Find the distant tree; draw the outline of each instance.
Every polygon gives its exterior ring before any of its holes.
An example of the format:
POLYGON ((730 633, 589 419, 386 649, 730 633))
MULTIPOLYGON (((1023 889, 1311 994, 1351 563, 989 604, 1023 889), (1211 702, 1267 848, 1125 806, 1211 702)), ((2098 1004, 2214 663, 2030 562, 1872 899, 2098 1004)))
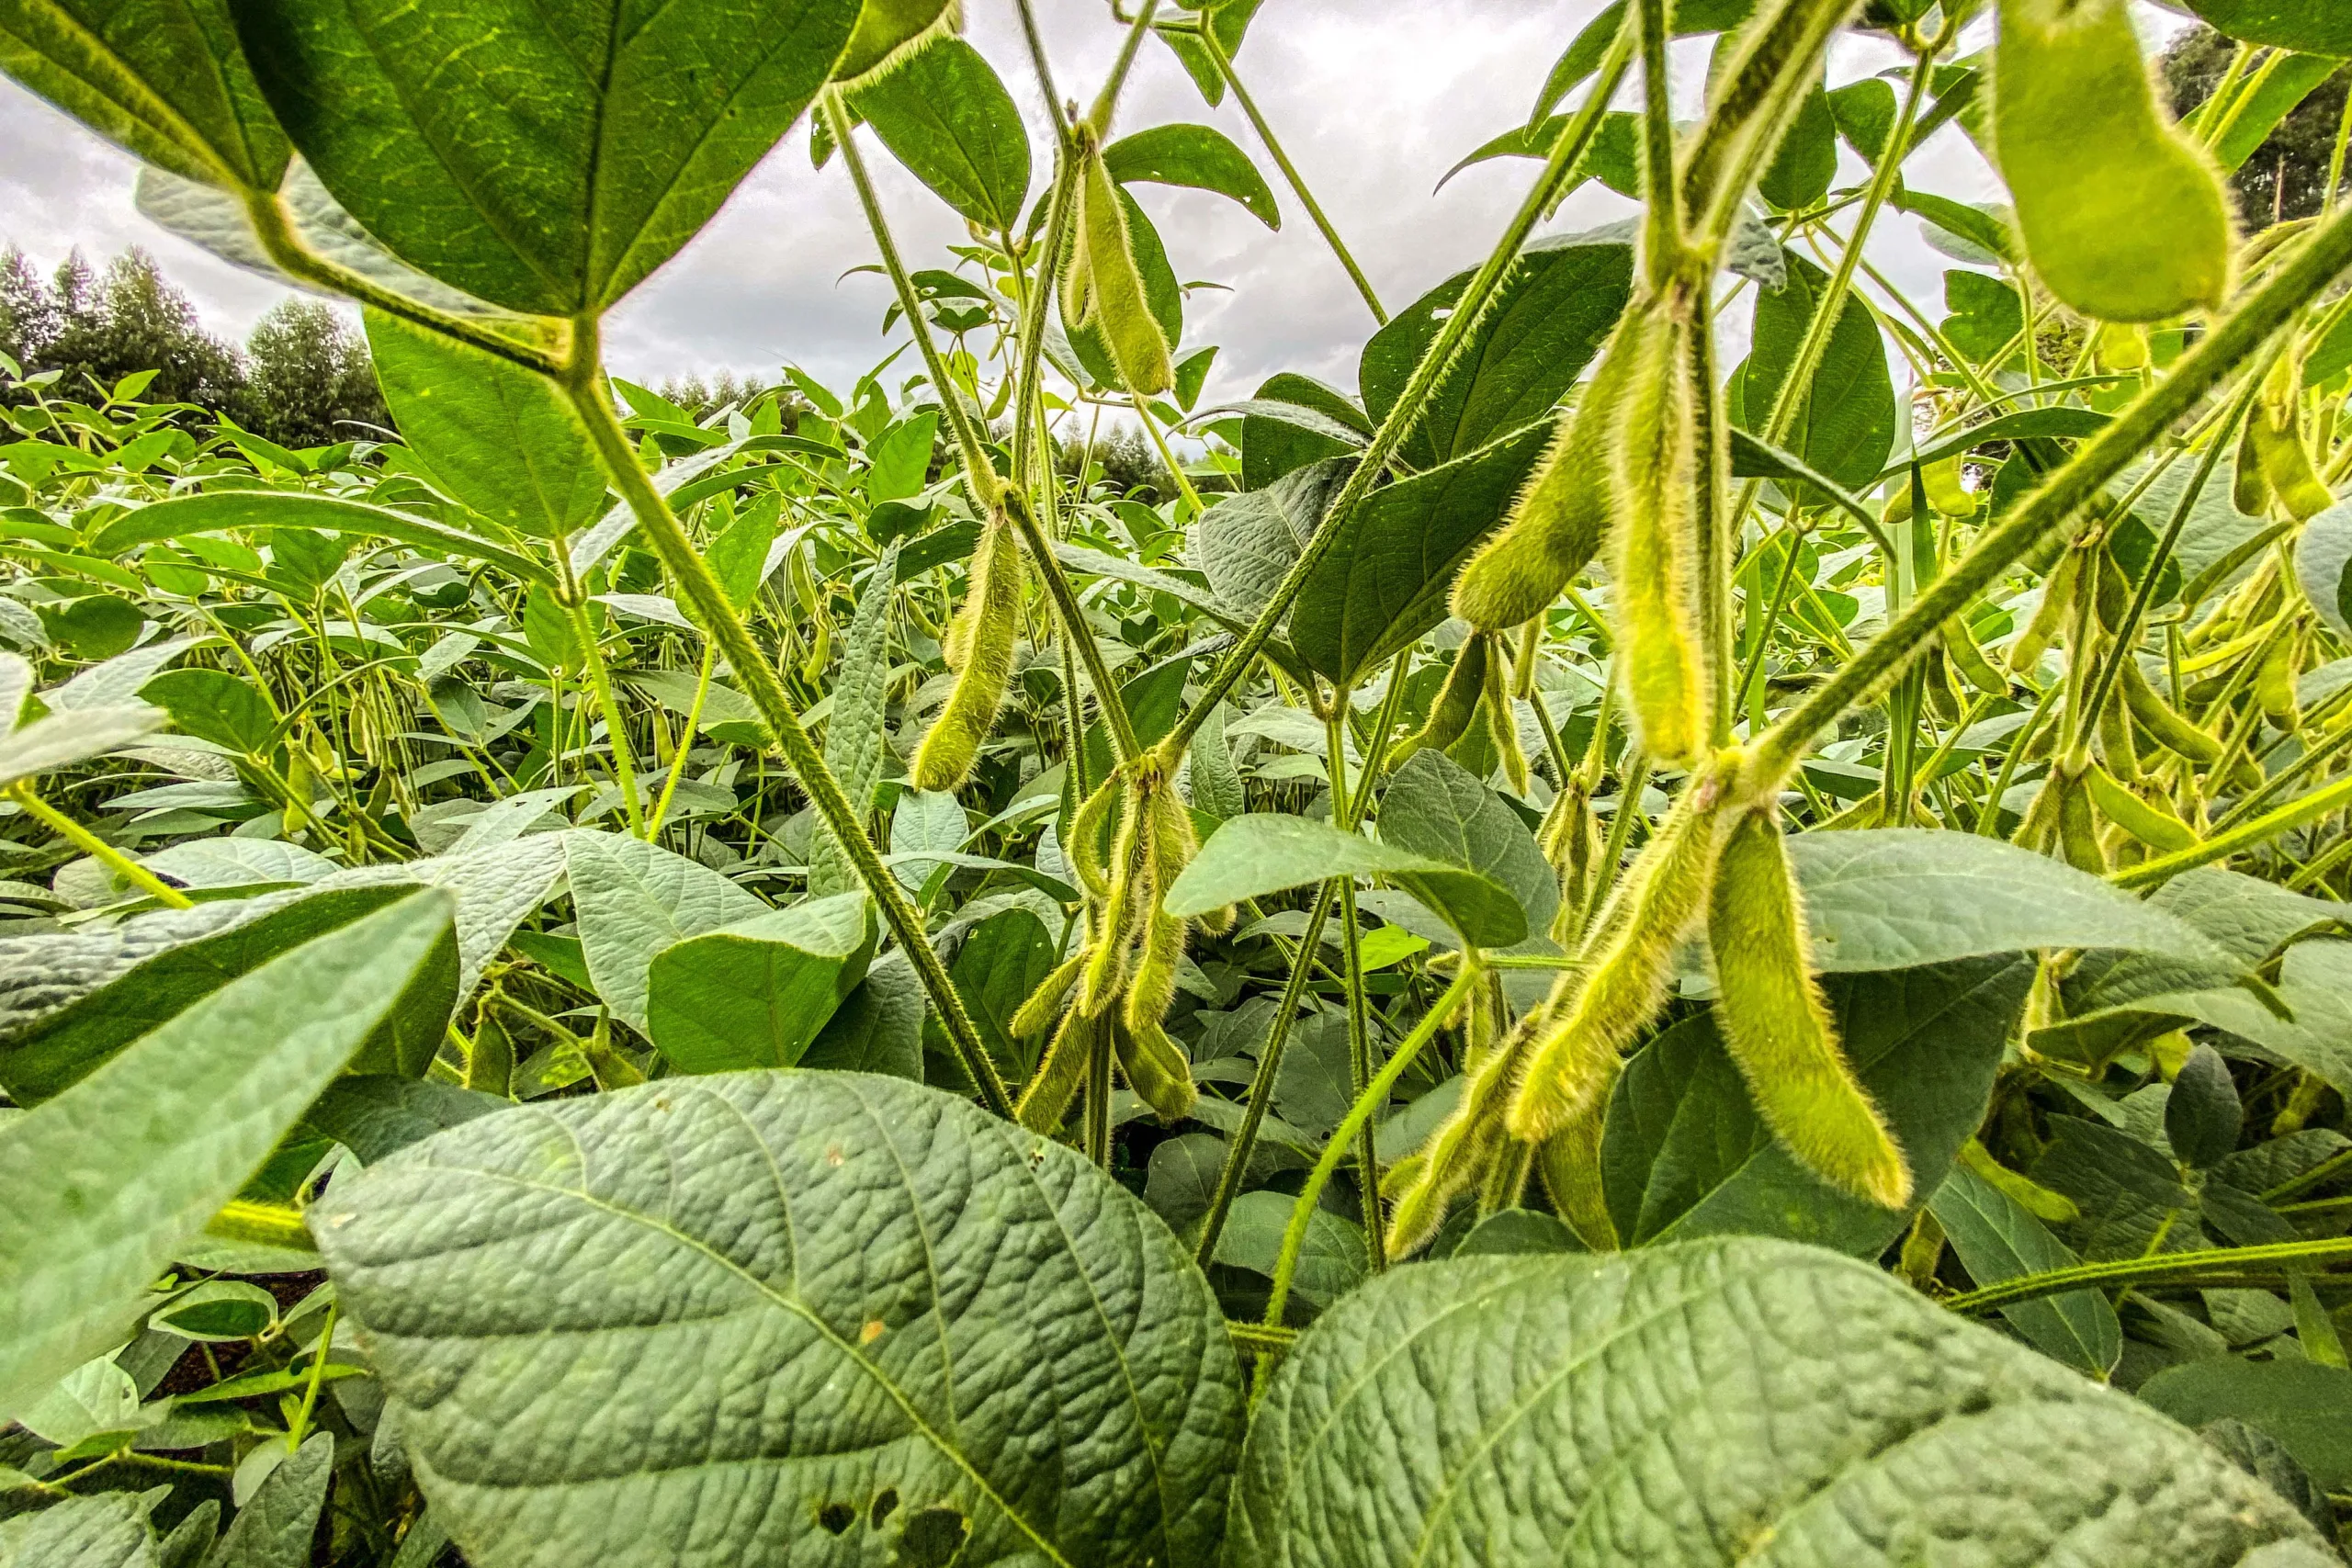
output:
POLYGON ((232 407, 243 385, 243 370, 236 349, 205 333, 191 301, 164 278, 153 258, 136 247, 115 258, 96 279, 77 251, 59 268, 52 289, 58 317, 54 334, 36 356, 42 367, 64 369, 65 396, 87 396, 90 380, 108 389, 134 371, 153 370, 158 373, 144 396, 151 401, 182 401, 219 410, 232 407))
MULTIPOLYGON (((2334 143, 2346 104, 2346 73, 2340 71, 2305 98, 2230 177, 2245 220, 2252 229, 2317 214, 2324 204, 2334 143)), ((2181 34, 2164 52, 2160 66, 2177 112, 2186 116, 2211 96, 2226 72, 2237 44, 2209 27, 2199 26, 2181 34)))
POLYGON ((776 384, 750 377, 738 378, 732 371, 722 370, 707 381, 699 373, 665 379, 657 389, 661 396, 683 409, 698 421, 726 406, 745 407, 776 384))
MULTIPOLYGON (((1100 479, 1123 495, 1142 491, 1136 498, 1153 505, 1177 493, 1158 452, 1140 429, 1124 425, 1093 441, 1090 457, 1100 471, 1100 479)), ((1074 435, 1062 439, 1057 450, 1057 467, 1062 474, 1074 478, 1080 474, 1082 462, 1090 456, 1086 443, 1074 435)))
POLYGON ((368 434, 356 424, 390 428, 392 422, 379 388, 365 339, 333 307, 313 299, 288 299, 265 314, 246 342, 244 390, 232 412, 241 423, 271 440, 293 447, 321 446, 368 434))
POLYGON ((57 333, 58 314, 57 300, 23 253, 12 245, 0 254, 0 350, 29 372, 57 333))

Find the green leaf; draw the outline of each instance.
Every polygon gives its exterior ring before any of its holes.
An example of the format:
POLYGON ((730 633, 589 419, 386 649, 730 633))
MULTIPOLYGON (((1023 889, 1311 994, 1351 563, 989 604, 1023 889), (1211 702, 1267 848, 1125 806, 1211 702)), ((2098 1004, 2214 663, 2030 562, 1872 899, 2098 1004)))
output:
POLYGON ((513 310, 560 316, 609 307, 692 237, 800 114, 830 73, 856 18, 856 0, 727 0, 627 17, 613 4, 557 11, 519 0, 423 8, 379 0, 325 8, 298 0, 265 0, 237 8, 237 23, 263 89, 321 181, 367 230, 406 261, 465 291, 513 310))
POLYGON ((253 683, 220 671, 190 667, 162 673, 141 688, 141 698, 165 710, 178 730, 251 756, 265 756, 276 743, 277 717, 266 696, 253 683))
MULTIPOLYGON (((2232 108, 2230 121, 2212 149, 2217 162, 2224 171, 2236 171, 2268 140, 2274 130, 2321 86, 2344 68, 2345 60, 2312 54, 2294 54, 2264 70, 2239 104, 2232 108)), ((2352 48, 2352 28, 2346 28, 2343 36, 2347 48, 2352 48)), ((2200 130, 2205 117, 2201 113, 2194 117, 2200 130)))
MULTIPOLYGON (((1896 431, 1896 409, 1886 352, 1874 314, 1860 296, 1849 296, 1782 445, 1801 459, 1851 491, 1871 485, 1885 468, 1896 431)), ((1733 375, 1734 422, 1745 429, 1765 434, 1779 392, 1792 370, 1828 280, 1822 268, 1790 252, 1788 286, 1778 292, 1762 291, 1758 296, 1751 357, 1733 375)))
MULTIPOLYGON (((136 1040, 265 964, 401 900, 411 887, 390 885, 285 894, 144 915, 110 929, 0 939, 0 1085, 18 1105, 34 1105, 62 1093, 136 1040)), ((417 983, 386 1018, 364 1055, 386 1062, 426 1056, 439 1044, 451 999, 446 953, 416 971, 417 983)))
POLYGON ((749 1067, 794 1066, 842 998, 863 979, 876 935, 871 902, 863 891, 844 893, 764 913, 676 943, 654 957, 649 974, 646 1010, 650 1037, 670 1063, 681 1072, 706 1073, 749 1067))
MULTIPOLYGON (((1724 1233, 1777 1235, 1872 1258, 1902 1233, 1910 1216, 1828 1188, 1772 1139, 1723 1044, 1710 1011, 1662 1032, 1629 1061, 1609 1108, 1602 1157, 1604 1189, 1612 1221, 1628 1247, 1724 1233)), ((1825 987, 1846 1056, 1896 1136, 1924 1202, 1984 1117, 2004 1046, 2016 1028, 2034 967, 2022 959, 1982 959, 1931 967, 1828 978, 1825 987)))
POLYGON ((649 975, 658 954, 678 943, 768 913, 769 907, 723 876, 698 863, 636 839, 616 834, 576 832, 565 836, 564 854, 584 956, 600 998, 616 1018, 650 1037, 648 1006, 649 975))
POLYGON ((7 750, 0 759, 0 787, 100 757, 160 728, 166 716, 161 709, 141 704, 65 709, 37 720, 6 735, 7 750))
POLYGON ((2140 1398, 2186 1425, 2198 1426, 2226 1417, 2237 1418, 2278 1439, 2314 1482, 2328 1492, 2342 1492, 2352 1485, 2352 1372, 2307 1360, 2282 1357, 2260 1363, 2226 1357, 2192 1361, 2160 1371, 2139 1389, 2140 1398))
POLYGON ((402 439, 447 493, 505 530, 528 537, 560 540, 596 519, 605 509, 606 485, 585 430, 552 382, 507 360, 371 310, 365 324, 376 373, 402 439))
POLYGON ((300 1448, 273 1469, 230 1525, 207 1562, 206 1568, 307 1568, 311 1560, 311 1542, 326 1497, 334 1464, 334 1438, 331 1432, 320 1431, 304 1439, 300 1448))
POLYGON ((2051 948, 2108 948, 2158 953, 2237 970, 2226 953, 2179 918, 2060 862, 1986 837, 1921 829, 1890 829, 1792 835, 1788 844, 1813 930, 1816 966, 1830 971, 1892 969, 1989 954, 2051 948))
POLYGON ((883 1077, 757 1073, 662 1083, 490 1117, 334 1185, 318 1229, 342 1303, 369 1348, 433 1511, 476 1568, 552 1562, 670 1561, 688 1539, 727 1562, 947 1561, 912 1556, 935 1531, 969 1563, 1204 1563, 1213 1559, 1243 1421, 1241 1385, 1216 1303, 1183 1249, 1145 1206, 1076 1154, 940 1092, 883 1077), (672 1421, 682 1393, 727 1419, 672 1421), (515 1292, 514 1279, 555 1277, 562 1290, 515 1292))
MULTIPOLYGON (((1044 921, 1030 908, 1011 908, 988 916, 967 932, 950 966, 950 976, 990 1052, 1012 1082, 1024 1081, 1034 1073, 1044 1039, 1015 1039, 1010 1032, 1010 1021, 1031 993, 1057 965, 1060 957, 1044 921)), ((934 1048, 945 1055, 947 1043, 943 1031, 935 1036, 934 1048)))
MULTIPOLYGON (((1528 246, 1461 347, 1454 369, 1432 393, 1398 455, 1423 470, 1461 458, 1546 415, 1594 357, 1622 313, 1631 291, 1632 248, 1620 238, 1605 234, 1540 239, 1528 246)), ((1429 292, 1375 333, 1363 351, 1359 370, 1365 409, 1375 423, 1385 418, 1474 275, 1464 270, 1429 292)))
POLYGON ((1811 208, 1824 199, 1836 175, 1838 161, 1838 126, 1826 91, 1818 85, 1805 97, 1758 186, 1758 193, 1781 212, 1811 208))
POLYGON ((852 103, 898 160, 965 218, 998 232, 1011 231, 1017 226, 1031 179, 1032 153, 1016 104, 993 68, 978 51, 959 38, 944 38, 926 45, 853 94, 852 103))
POLYGON ((1559 904, 1559 876, 1541 852, 1522 819, 1496 792, 1442 752, 1423 749, 1406 761, 1390 778, 1381 800, 1377 825, 1384 843, 1481 874, 1508 889, 1520 903, 1530 932, 1546 932, 1559 904))
POLYGON ((1163 908, 1171 915, 1191 918, 1262 895, 1347 874, 1384 877, 1396 882, 1449 921, 1471 944, 1507 948, 1528 935, 1526 918, 1516 897, 1487 875, 1340 829, 1329 822, 1273 814, 1254 814, 1232 818, 1216 830, 1164 897, 1163 908))
POLYGON ((377 1163, 409 1145, 503 1107, 506 1101, 499 1097, 430 1078, 417 1079, 384 1075, 355 1075, 337 1079, 305 1114, 301 1130, 343 1144, 368 1164, 377 1163))
POLYGON ((2293 1542, 2319 1563, 2317 1536, 2286 1501, 2163 1416, 1938 1306, 1870 1265, 1783 1242, 1729 1239, 1620 1254, 1471 1258, 1392 1270, 1341 1300, 1290 1351, 1256 1411, 1236 1489, 1225 1562, 1229 1568, 1313 1562, 1323 1568, 1524 1568, 1567 1560, 1598 1565, 1760 1562, 1883 1568, 1923 1562, 2052 1562, 2071 1555, 2149 1568, 2198 1568, 2239 1562, 2265 1541, 2293 1542))
POLYGON ((224 1342, 254 1337, 267 1329, 277 1318, 277 1303, 267 1291, 243 1281, 215 1280, 185 1292, 154 1314, 150 1323, 164 1326, 185 1337, 206 1342, 224 1342))
POLYGON ((2346 597, 2347 567, 2352 565, 2352 502, 2341 502, 2315 515, 2304 525, 2294 545, 2294 561, 2297 576, 2307 600, 2336 636, 2352 637, 2352 597, 2346 597))
MULTIPOLYGON (((887 751, 886 715, 891 663, 889 635, 898 545, 894 542, 885 552, 860 595, 846 635, 842 664, 835 675, 824 742, 824 759, 864 820, 870 817, 887 751)), ((819 820, 810 844, 808 890, 813 898, 849 890, 861 886, 844 851, 827 825, 819 820)))
POLYGON ((2187 7, 2218 30, 2242 41, 2328 56, 2340 60, 2352 56, 2352 17, 2335 0, 2184 0, 2187 7))
POLYGON ((0 1568, 158 1568, 157 1547, 146 1518, 151 1505, 139 1495, 122 1491, 85 1496, 67 1496, 45 1508, 19 1513, 0 1522, 0 1568))
POLYGON ((1272 600, 1276 588, 1302 553, 1358 459, 1348 457, 1324 458, 1305 464, 1256 489, 1218 501, 1199 516, 1187 538, 1186 555, 1209 583, 1220 606, 1234 619, 1251 620, 1272 600))
MULTIPOLYGON (((1953 1166, 1928 1205, 1971 1278, 1979 1287, 2077 1265, 2079 1258, 2017 1201, 1965 1167, 1953 1166)), ((2009 1325, 2044 1354, 2087 1375, 2105 1379, 2121 1354, 2121 1329, 2114 1309, 2098 1291, 2086 1290, 2011 1304, 2001 1309, 2009 1325)))
MULTIPOLYGON (((1291 1286, 1300 1299, 1313 1305, 1329 1305, 1359 1284, 1369 1271, 1369 1258, 1361 1224, 1320 1206, 1310 1216, 1291 1286)), ((1225 1228, 1218 1235, 1215 1262, 1271 1278, 1275 1269, 1284 1233, 1297 1202, 1293 1195, 1266 1188, 1242 1193, 1231 1204, 1225 1228)))
POLYGON ((140 1308, 139 1295, 175 1254, 243 1186, 289 1127, 369 1035, 449 935, 453 899, 421 893, 277 958, 173 1018, 53 1100, 0 1128, 0 1180, 13 1199, 0 1213, 0 1269, 12 1286, 0 1299, 0 1414, 12 1416, 62 1372, 120 1341, 140 1308))
POLYGON ((1309 377, 1283 371, 1267 379, 1241 407, 1242 491, 1256 491, 1295 469, 1321 459, 1352 454, 1367 443, 1373 429, 1363 410, 1344 393, 1309 377))
POLYGON ((801 1059, 800 1067, 881 1074, 922 1083, 923 1077, 923 1031, 928 998, 904 953, 894 950, 871 964, 862 983, 844 998, 810 1043, 801 1059))
POLYGON ((1312 668, 1337 682, 1351 683, 1402 648, 1416 642, 1445 619, 1453 577, 1488 533, 1501 523, 1550 437, 1550 426, 1539 423, 1497 441, 1494 445, 1376 491, 1336 524, 1340 535, 1302 586, 1291 617, 1292 644, 1312 668))
POLYGON ((1229 197, 1271 229, 1279 230, 1282 222, 1273 194, 1246 152, 1223 134, 1207 126, 1177 123, 1156 126, 1120 139, 1102 149, 1102 155, 1111 175, 1121 184, 1148 182, 1201 189, 1229 197))
POLYGON ((274 192, 286 171, 290 148, 256 86, 238 43, 226 0, 28 0, 0 11, 0 70, 147 162, 208 185, 274 192))
POLYGON ((262 528, 313 528, 389 539, 431 555, 484 561, 526 582, 552 582, 548 567, 498 543, 392 509, 312 493, 262 491, 224 491, 180 496, 133 510, 99 527, 89 540, 92 554, 119 558, 141 545, 262 528))

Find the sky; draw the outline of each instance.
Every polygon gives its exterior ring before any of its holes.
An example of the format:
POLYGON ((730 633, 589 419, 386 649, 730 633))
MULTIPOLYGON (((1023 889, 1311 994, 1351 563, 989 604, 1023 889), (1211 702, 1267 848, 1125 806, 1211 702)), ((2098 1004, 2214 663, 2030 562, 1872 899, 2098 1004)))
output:
MULTIPOLYGON (((1604 0, 1274 0, 1261 10, 1236 64, 1297 167, 1393 314, 1454 272, 1480 262, 1537 170, 1531 160, 1498 160, 1469 169, 1438 190, 1438 179, 1471 148, 1524 120, 1551 63, 1604 0)), ((614 371, 639 381, 728 370, 772 378, 786 362, 842 388, 890 350, 879 329, 889 286, 876 274, 843 275, 876 253, 840 164, 811 170, 805 121, 787 135, 695 240, 614 311, 606 333, 614 371)), ((1222 197, 1159 186, 1136 193, 1168 241, 1178 276, 1227 286, 1193 292, 1182 348, 1221 345, 1211 396, 1244 396, 1275 370, 1305 371, 1349 389, 1372 318, 1230 96, 1211 109, 1169 50, 1147 39, 1114 134, 1175 120, 1212 124, 1249 151, 1274 187, 1284 221, 1275 233, 1222 197)), ((45 269, 77 245, 95 261, 136 243, 153 254, 217 333, 240 338, 285 291, 154 227, 132 208, 133 161, 13 83, 0 78, 0 243, 17 243, 45 269)), ((1122 37, 1106 0, 1038 0, 1037 11, 1061 92, 1091 100, 1122 37)), ((868 160, 900 247, 915 265, 949 265, 944 246, 965 238, 961 221, 868 141, 868 160)), ((996 66, 1023 108, 1037 148, 1033 192, 1047 178, 1044 110, 1009 0, 967 0, 967 36, 996 66)), ((1871 259, 1923 306, 1939 308, 1945 260, 1922 243, 1917 220, 1889 212, 1871 241, 1871 259)), ((1998 182, 1956 127, 1944 129, 1905 172, 1912 186, 1963 200, 1995 199, 1998 182)), ((1633 205, 1594 184, 1570 198, 1546 231, 1573 232, 1626 215, 1633 205)), ((1893 45, 1849 36, 1830 62, 1833 86, 1900 64, 1893 45)), ((1695 115, 1706 44, 1691 39, 1676 46, 1677 113, 1695 115)), ((2142 24, 2153 43, 2183 24, 2143 5, 2142 24)), ((1841 183, 1861 178, 1860 160, 1842 151, 1841 183)), ((1979 48, 1990 35, 1980 21, 1962 41, 1979 48)))

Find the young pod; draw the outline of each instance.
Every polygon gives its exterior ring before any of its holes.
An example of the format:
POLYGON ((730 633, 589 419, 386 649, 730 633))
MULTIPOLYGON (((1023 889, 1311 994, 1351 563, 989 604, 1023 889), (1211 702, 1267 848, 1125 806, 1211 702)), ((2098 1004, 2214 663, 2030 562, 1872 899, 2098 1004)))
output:
POLYGON ((2148 737, 2173 752, 2196 763, 2212 763, 2222 754, 2222 742, 2177 712, 2151 684, 2135 658, 2126 657, 2120 664, 2118 683, 2132 717, 2148 737))
POLYGON ((1544 1036, 1532 1046, 1508 1113, 1509 1131, 1516 1138, 1539 1144, 1573 1122, 1597 1101, 1615 1077, 1620 1056, 1664 1006, 1676 948, 1705 916, 1721 840, 1723 802, 1736 763, 1709 770, 1695 778, 1610 899, 1582 971, 1564 972, 1544 1036))
POLYGON ((2252 518, 2267 516, 2273 495, 2258 434, 2261 420, 2258 412, 2250 417, 2241 435, 2234 457, 2231 502, 2235 511, 2252 518))
POLYGON ((2084 774, 2084 784, 2098 815, 2143 844, 2165 853, 2191 849, 2199 841, 2193 830, 2164 804, 2142 797, 2104 769, 2094 765, 2084 774))
POLYGON ((1796 1159, 1834 1187, 1890 1209, 1908 1203, 1914 1185, 1903 1155, 1842 1052, 1825 1000, 1812 976, 1810 942, 1780 828, 1767 809, 1744 813, 1728 832, 1715 877, 1709 916, 1709 939, 1719 990, 1715 1014, 1725 1043, 1768 1128, 1796 1159))
POLYGON ((1628 310, 1612 333, 1595 374, 1573 407, 1558 414, 1552 438, 1532 472, 1501 531, 1486 542, 1457 580, 1452 596, 1453 613, 1481 629, 1498 631, 1542 615, 1599 552, 1610 533, 1612 504, 1610 449, 1628 381, 1642 353, 1640 340, 1657 330, 1656 311, 1628 310))
POLYGON ((2008 681, 1994 664, 1978 643, 1963 619, 1956 619, 1945 625, 1941 635, 1944 647, 1953 670, 1971 685, 1987 695, 2007 695, 2008 681))
POLYGON ((2161 109, 2126 0, 2001 0, 1994 66, 1993 130, 1996 158, 2016 206, 2018 229, 2033 267, 2054 296, 2075 311, 2101 321, 2150 322, 2222 305, 2229 288, 2233 239, 2225 193, 2214 163, 2199 143, 2180 132, 2161 109))
POLYGON ((1091 325, 1098 331, 1126 389, 1140 396, 1156 396, 1174 386, 1169 340, 1150 309, 1141 271, 1136 264, 1125 201, 1100 152, 1090 149, 1081 154, 1077 191, 1076 240, 1063 294, 1064 315, 1074 325, 1091 325))
POLYGON ((2256 671, 2253 684, 2254 696, 2265 714, 2278 728, 2292 731, 2301 726, 2298 691, 2301 637, 2291 628, 2272 639, 2256 671))
POLYGON ((2246 438, 2270 491, 2296 522, 2305 522, 2334 505, 2334 497, 2317 474, 2301 430, 2302 366, 2299 355, 2281 354, 2266 377, 2263 391, 2249 417, 2246 438))
POLYGON ((1015 1107, 1015 1118, 1022 1126, 1038 1134, 1050 1134, 1058 1128, 1087 1077, 1090 1062, 1107 1025, 1075 1008, 1065 1013, 1035 1072, 1015 1107))
POLYGON ((1173 1001, 1178 964, 1185 951, 1187 931, 1185 919, 1168 914, 1160 906, 1161 896, 1179 878, 1197 847, 1188 811, 1165 781, 1145 797, 1143 857, 1148 871, 1148 890, 1139 886, 1136 900, 1144 927, 1136 964, 1125 998, 1124 1017, 1129 1031, 1157 1030, 1173 1001))
POLYGON ((1524 798, 1531 787, 1527 759, 1521 737, 1505 663, 1498 649, 1489 656, 1481 706, 1487 721, 1488 737, 1498 756, 1508 786, 1513 793, 1524 798))
POLYGON ((1391 771, 1420 749, 1444 750, 1453 746, 1467 730, 1485 689, 1490 656, 1490 639, 1482 633, 1463 643, 1426 720, 1419 731, 1398 741, 1388 755, 1387 768, 1391 771))
POLYGON ((968 774, 994 723, 1010 682, 1022 611, 1024 570, 1010 525, 999 518, 984 528, 973 557, 966 600, 957 613, 964 660, 948 699, 921 745, 910 773, 916 788, 926 791, 952 790, 968 774))
POLYGON ((2080 575, 2082 550, 2068 548, 2045 579, 2040 602, 2027 626, 2012 645, 2006 659, 2009 669, 2018 675, 2030 675, 2064 625, 2073 606, 2075 588, 2080 575))
POLYGON ((1114 1020, 1110 1023, 1119 1063, 1132 1089, 1163 1123, 1174 1123, 1191 1113, 1199 1098, 1186 1055, 1155 1021, 1148 1021, 1138 1026, 1114 1020))
POLYGON ((1069 992, 1076 983, 1086 962, 1087 951, 1082 945, 1045 977, 1023 1002, 1008 1026, 1013 1037, 1026 1039, 1045 1032, 1055 1021, 1069 992))
POLYGON ((1601 1152, 1609 1093, 1615 1088, 1613 1076, 1590 1108, 1544 1142, 1537 1152, 1537 1168, 1555 1211, 1589 1249, 1597 1252, 1618 1250, 1623 1242, 1606 1205, 1601 1168, 1601 1152))
POLYGON ((2103 877, 2111 869, 2093 810, 2090 793, 2082 776, 2067 773, 2063 763, 2052 770, 2044 792, 2055 791, 2055 817, 2057 843, 2062 858, 2079 870, 2103 877))
POLYGON ((1684 326, 1668 318, 1666 326, 1641 338, 1641 356, 1630 372, 1615 441, 1611 565, 1619 671, 1629 710, 1650 755, 1670 765, 1688 764, 1702 754, 1713 728, 1712 699, 1697 601, 1699 567, 1694 500, 1700 478, 1696 399, 1684 326))
POLYGON ((1143 802, 1131 780, 1123 790, 1123 811, 1114 840, 1108 894, 1103 905, 1102 926, 1082 972, 1078 1008, 1090 1016, 1101 1016, 1122 991, 1127 980, 1131 949, 1134 943, 1137 883, 1149 879, 1143 852, 1143 802))
POLYGON ((1110 874, 1102 854, 1102 831, 1111 811, 1122 797, 1122 782, 1114 774, 1093 791, 1072 816, 1068 840, 1063 846, 1065 854, 1085 890, 1099 901, 1110 897, 1110 874))

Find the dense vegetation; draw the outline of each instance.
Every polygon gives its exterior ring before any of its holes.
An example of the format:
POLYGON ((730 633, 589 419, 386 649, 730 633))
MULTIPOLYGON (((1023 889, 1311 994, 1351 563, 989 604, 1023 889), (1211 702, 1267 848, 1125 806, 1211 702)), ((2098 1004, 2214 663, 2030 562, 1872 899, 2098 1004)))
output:
POLYGON ((49 335, 0 367, 0 1568, 688 1564, 2329 1563, 2352 1486, 2352 235, 2340 109, 2310 212, 2232 200, 2223 182, 2339 74, 2352 18, 2335 0, 2198 0, 2232 44, 2192 118, 2173 119, 2120 0, 1633 0, 1565 44, 1530 118, 1470 154, 1536 169, 1487 261, 1391 312, 1281 150, 1282 103, 1246 93, 1256 0, 1134 8, 1107 82, 1058 81, 1022 0, 1027 58, 988 62, 937 0, 736 0, 627 17, 488 0, 45 0, 0 11, 0 67, 142 157, 141 208, 229 258, 359 302, 383 415, 367 419, 345 344, 277 428, 49 335), (912 344, 854 384, 631 386, 604 374, 598 324, 802 123, 820 177, 854 185, 912 344), (1311 220, 1367 315, 1354 388, 1287 374, 1215 403, 1151 186, 1216 191, 1269 224, 1311 220), (1267 163, 1206 126, 1116 123, 1139 51, 1169 50, 1214 104, 1238 97, 1267 163), (950 255, 902 256, 866 171, 887 151, 969 223, 950 255), (1992 157, 2009 204, 1939 196, 1911 154, 1946 127, 1992 157), (1939 299, 1906 296, 1865 254, 1896 222, 1951 257, 1939 299), (1673 33, 1718 35, 1703 116, 1677 126, 1663 66, 1673 33), (1830 90, 1823 62, 1849 27, 1899 43, 1909 65, 1830 90), (1558 202, 1588 179, 1645 199, 1631 222, 1552 232, 1558 202), (1025 126, 1000 73, 1021 72, 1056 111, 1025 126))

